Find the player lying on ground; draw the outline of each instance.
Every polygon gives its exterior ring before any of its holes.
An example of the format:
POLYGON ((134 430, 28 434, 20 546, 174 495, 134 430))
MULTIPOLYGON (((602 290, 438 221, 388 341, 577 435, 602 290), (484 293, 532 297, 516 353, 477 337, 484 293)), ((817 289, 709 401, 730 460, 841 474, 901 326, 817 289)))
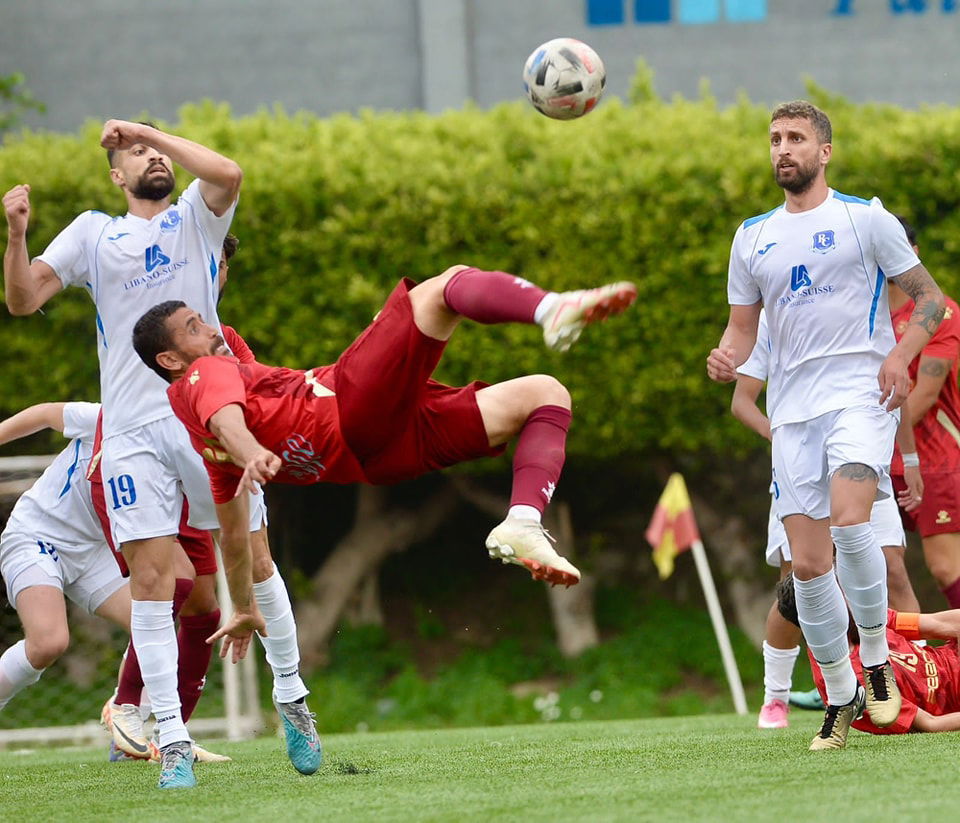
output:
POLYGON ((580 572, 554 550, 539 521, 560 475, 570 414, 570 394, 554 377, 529 375, 490 386, 479 383, 456 389, 430 379, 448 340, 463 316, 483 323, 522 322, 542 325, 547 346, 565 351, 577 338, 585 325, 624 310, 637 296, 633 284, 620 283, 586 291, 550 294, 513 275, 456 266, 418 285, 405 279, 394 290, 376 319, 332 365, 305 371, 241 364, 227 354, 220 334, 182 301, 168 301, 152 308, 135 324, 133 344, 142 360, 169 383, 171 407, 189 431, 193 445, 205 458, 221 528, 221 548, 236 614, 216 636, 228 636, 221 654, 232 644, 235 661, 244 655, 252 631, 263 627, 251 594, 248 539, 239 525, 249 503, 243 491, 270 480, 301 484, 321 482, 391 484, 470 459, 502 453, 508 441, 517 436, 511 503, 506 519, 489 534, 486 544, 491 556, 527 567, 535 578, 569 586, 579 582, 580 572))
MULTIPOLYGON (((886 631, 893 671, 902 697, 901 708, 895 722, 882 728, 875 725, 866 713, 853 720, 853 727, 872 734, 901 734, 909 732, 943 732, 960 730, 960 657, 958 653, 958 637, 960 633, 960 610, 955 609, 931 614, 906 613, 889 610, 886 631), (924 646, 911 642, 922 639, 945 639, 950 641, 941 646, 924 646)), ((783 617, 794 624, 798 623, 792 576, 787 576, 778 586, 778 606, 783 617)), ((851 662, 859 680, 864 678, 859 656, 859 637, 855 624, 851 618, 848 630, 851 662)), ((810 659, 815 681, 819 690, 825 695, 825 687, 821 671, 811 655, 810 659)), ((842 707, 840 711, 850 711, 849 707, 842 707)))

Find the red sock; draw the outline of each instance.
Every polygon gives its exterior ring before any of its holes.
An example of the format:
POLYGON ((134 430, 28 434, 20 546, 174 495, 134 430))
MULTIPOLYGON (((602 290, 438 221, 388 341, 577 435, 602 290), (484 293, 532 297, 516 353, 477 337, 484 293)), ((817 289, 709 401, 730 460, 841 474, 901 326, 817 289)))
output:
POLYGON ((452 276, 444 288, 444 300, 451 310, 478 323, 491 324, 510 322, 533 323, 535 310, 547 292, 515 275, 497 271, 484 271, 469 267, 452 276))
POLYGON ((181 616, 178 634, 178 690, 184 723, 190 718, 201 695, 214 646, 206 643, 206 639, 219 627, 221 613, 218 609, 210 613, 199 615, 181 616))
POLYGON ((948 586, 942 589, 943 594, 944 594, 951 609, 955 609, 960 608, 960 577, 948 586))
MULTIPOLYGON (((116 705, 140 705, 143 686, 143 681, 138 659, 132 641, 128 645, 126 656, 121 668, 117 693, 114 701, 116 705)), ((184 578, 177 578, 175 582, 175 590, 173 600, 173 617, 176 618, 183 604, 189 595, 193 587, 193 580, 184 578)))
POLYGON ((564 463, 566 438, 572 415, 569 409, 552 405, 544 405, 534 410, 521 430, 513 462, 513 484, 510 505, 529 505, 543 512, 552 497, 564 463))

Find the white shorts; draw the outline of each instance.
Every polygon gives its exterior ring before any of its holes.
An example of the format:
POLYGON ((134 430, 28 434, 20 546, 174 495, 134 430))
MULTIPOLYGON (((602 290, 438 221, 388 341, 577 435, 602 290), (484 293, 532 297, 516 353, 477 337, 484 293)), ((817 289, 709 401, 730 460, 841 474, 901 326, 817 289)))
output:
MULTIPOLYGON (((892 483, 888 475, 880 480, 878 491, 886 493, 886 497, 875 502, 872 508, 870 523, 881 547, 904 547, 906 540, 898 505, 893 494, 892 483)), ((772 498, 768 526, 768 540, 765 556, 767 564, 779 569, 782 561, 791 562, 792 556, 784 527, 777 514, 777 500, 772 498)))
POLYGON ((18 594, 31 586, 46 585, 60 589, 66 596, 90 613, 94 613, 106 599, 126 584, 112 553, 106 543, 89 546, 69 546, 47 542, 22 533, 5 531, 0 538, 0 575, 6 583, 7 599, 15 607, 18 594))
MULTIPOLYGON (((856 407, 829 412, 812 420, 778 426, 773 432, 773 461, 777 511, 780 519, 793 514, 803 514, 816 520, 830 517, 830 480, 835 471, 845 464, 863 464, 873 469, 881 480, 888 477, 898 419, 898 414, 886 412, 880 405, 856 407)), ((884 498, 883 485, 878 489, 877 500, 884 498)))
MULTIPOLYGON (((189 525, 207 531, 219 528, 207 473, 202 459, 193 447, 186 430, 177 418, 171 415, 133 430, 106 438, 103 443, 102 472, 106 504, 114 539, 117 545, 130 541, 177 534, 179 528, 183 496, 190 500, 189 525)), ((257 531, 266 520, 264 495, 251 495, 251 531, 257 531)))

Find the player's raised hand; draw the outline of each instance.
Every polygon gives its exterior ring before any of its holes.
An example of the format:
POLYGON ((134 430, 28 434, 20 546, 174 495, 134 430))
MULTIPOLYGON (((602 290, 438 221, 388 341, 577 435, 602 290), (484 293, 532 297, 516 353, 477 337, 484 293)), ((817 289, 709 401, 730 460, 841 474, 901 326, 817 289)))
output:
POLYGON ((257 484, 264 485, 272 479, 283 465, 280 457, 260 446, 260 450, 247 460, 235 496, 247 492, 255 494, 260 493, 257 484))
POLYGON ((206 640, 206 644, 214 644, 218 639, 223 638, 219 656, 224 659, 232 651, 232 662, 236 663, 245 658, 254 630, 262 636, 267 636, 265 622, 258 608, 254 606, 251 612, 236 611, 225 624, 206 640))
POLYGON ((28 226, 30 213, 30 204, 29 199, 30 187, 27 183, 13 187, 3 196, 3 203, 10 234, 25 234, 28 226))
POLYGON ((878 382, 881 394, 879 402, 882 406, 886 402, 886 410, 891 411, 900 407, 906 399, 910 391, 911 385, 908 369, 908 365, 903 357, 895 349, 886 358, 878 374, 878 382))
POLYGON ((736 380, 737 374, 734 360, 735 352, 732 348, 714 348, 710 353, 707 359, 707 373, 709 378, 717 382, 726 383, 736 380))
POLYGON ((101 134, 100 144, 104 149, 125 150, 130 148, 135 144, 145 142, 145 136, 150 127, 127 121, 111 119, 105 123, 101 134))

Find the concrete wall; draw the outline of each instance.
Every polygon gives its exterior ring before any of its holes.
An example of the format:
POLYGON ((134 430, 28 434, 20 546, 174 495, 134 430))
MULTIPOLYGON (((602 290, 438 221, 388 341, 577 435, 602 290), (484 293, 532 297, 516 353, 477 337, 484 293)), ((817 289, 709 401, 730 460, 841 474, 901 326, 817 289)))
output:
POLYGON ((207 98, 229 102, 238 114, 279 103, 290 111, 305 109, 322 114, 368 107, 444 109, 470 98, 485 106, 519 97, 521 64, 536 45, 554 36, 571 35, 588 41, 607 62, 609 95, 625 95, 640 55, 653 67, 659 92, 695 96, 704 76, 722 103, 744 91, 754 100, 770 103, 802 94, 805 74, 832 91, 860 100, 882 100, 914 107, 924 102, 960 103, 960 13, 957 0, 322 0, 0 0, 0 74, 23 71, 34 94, 48 105, 48 115, 28 115, 29 125, 71 131, 86 118, 131 117, 145 110, 155 117, 173 119, 180 104, 207 98))

